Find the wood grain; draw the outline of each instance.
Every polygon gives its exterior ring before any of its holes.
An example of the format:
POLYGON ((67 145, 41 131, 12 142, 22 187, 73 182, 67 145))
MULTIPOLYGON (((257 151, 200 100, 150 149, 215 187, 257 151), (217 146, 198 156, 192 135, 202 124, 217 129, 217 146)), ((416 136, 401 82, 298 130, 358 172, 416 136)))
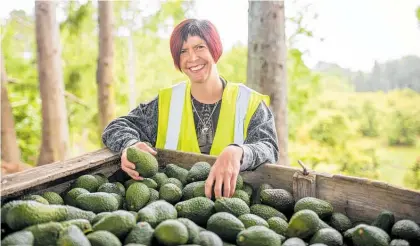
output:
POLYGON ((296 202, 297 201, 304 197, 316 197, 316 175, 312 173, 305 175, 300 171, 294 173, 293 178, 293 185, 292 183, 293 190, 293 194, 296 202))
POLYGON ((102 149, 97 151, 85 154, 79 157, 60 162, 53 163, 26 170, 22 172, 3 176, 1 180, 1 192, 2 200, 19 196, 23 194, 56 186, 71 180, 81 175, 98 171, 100 169, 105 169, 110 166, 114 172, 119 169, 119 157, 107 149, 102 149))
POLYGON ((317 197, 331 202, 337 211, 345 212, 351 219, 368 222, 373 220, 384 208, 393 212, 397 220, 404 218, 408 218, 413 220, 420 224, 420 192, 393 186, 384 182, 374 181, 368 179, 344 176, 340 175, 335 175, 331 177, 320 175, 317 176, 317 197))

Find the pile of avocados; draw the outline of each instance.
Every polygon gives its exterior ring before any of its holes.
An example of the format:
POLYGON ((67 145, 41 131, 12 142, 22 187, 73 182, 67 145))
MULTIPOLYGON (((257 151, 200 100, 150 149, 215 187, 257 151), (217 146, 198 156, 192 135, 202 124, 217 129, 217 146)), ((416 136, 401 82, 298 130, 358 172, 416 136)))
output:
POLYGON ((235 194, 230 198, 206 198, 204 192, 204 185, 211 168, 210 164, 202 161, 196 163, 188 170, 174 164, 169 164, 163 169, 158 169, 158 163, 153 155, 130 147, 127 151, 127 158, 133 163, 145 179, 138 181, 125 177, 114 182, 102 174, 86 174, 80 176, 72 182, 71 187, 61 194, 50 191, 38 194, 28 194, 4 204, 1 209, 2 236, 1 245, 81 245, 101 246, 180 245, 221 246, 228 245, 251 246, 255 245, 270 246, 304 246, 308 245, 319 246, 324 245, 335 246, 348 245, 387 246, 420 245, 420 226, 408 218, 397 221, 391 211, 383 210, 372 223, 351 221, 345 214, 335 211, 332 205, 327 201, 312 197, 302 198, 296 201, 289 191, 264 183, 254 188, 239 175, 237 180, 235 194))

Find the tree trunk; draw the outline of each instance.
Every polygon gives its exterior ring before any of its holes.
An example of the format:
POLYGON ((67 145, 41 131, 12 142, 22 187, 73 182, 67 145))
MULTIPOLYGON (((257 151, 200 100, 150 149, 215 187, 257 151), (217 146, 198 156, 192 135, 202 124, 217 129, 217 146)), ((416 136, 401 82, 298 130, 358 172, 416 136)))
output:
POLYGON ((247 85, 256 90, 271 97, 271 108, 274 114, 278 140, 279 144, 279 159, 278 163, 284 165, 289 165, 288 156, 288 145, 287 102, 286 61, 285 24, 284 1, 249 1, 248 36, 248 56, 247 79, 247 85))
POLYGON ((1 159, 3 165, 3 161, 10 163, 17 166, 20 164, 20 150, 18 146, 16 134, 15 129, 14 118, 12 112, 12 110, 8 96, 6 85, 7 81, 7 77, 6 72, 3 55, 1 54, 0 63, 1 61, 1 159))
POLYGON ((65 103, 60 41, 59 36, 59 27, 56 18, 56 3, 53 1, 35 1, 36 28, 37 52, 38 71, 40 86, 40 93, 42 101, 42 141, 41 152, 38 161, 38 165, 43 165, 68 158, 69 146, 69 130, 67 118, 67 112, 65 103))
POLYGON ((115 104, 113 84, 113 65, 114 61, 113 32, 113 18, 112 1, 99 1, 99 17, 98 21, 99 25, 99 52, 97 72, 98 96, 98 105, 100 132, 107 126, 109 122, 115 118, 115 104))

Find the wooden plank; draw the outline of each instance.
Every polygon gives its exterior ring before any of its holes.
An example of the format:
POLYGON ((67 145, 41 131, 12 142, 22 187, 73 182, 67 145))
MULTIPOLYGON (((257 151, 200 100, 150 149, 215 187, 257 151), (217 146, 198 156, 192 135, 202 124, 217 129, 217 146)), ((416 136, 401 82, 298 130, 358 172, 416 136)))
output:
POLYGON ((382 209, 387 209, 395 213, 396 220, 408 218, 413 220, 420 224, 420 191, 415 191, 394 186, 384 182, 374 181, 368 179, 338 175, 317 175, 317 197, 331 202, 336 210, 345 213, 354 220, 358 220, 366 222, 370 222, 379 214, 382 209))
MULTIPOLYGON (((56 192, 60 194, 64 194, 71 189, 71 186, 75 179, 81 175, 80 173, 75 173, 66 178, 65 180, 61 179, 55 180, 51 182, 39 185, 25 190, 21 192, 14 193, 12 197, 16 197, 27 194, 37 194, 41 195, 43 193, 47 191, 51 191, 56 192)), ((112 175, 118 171, 119 167, 118 165, 104 165, 99 169, 87 172, 90 174, 95 174, 100 173, 106 175, 109 179, 110 183, 116 181, 113 177, 111 180, 112 175)), ((9 195, 8 199, 12 198, 9 195)))
POLYGON ((64 183, 71 180, 75 177, 88 173, 92 173, 109 166, 114 166, 115 170, 119 169, 119 157, 107 149, 103 149, 85 154, 79 157, 60 162, 53 163, 26 170, 22 172, 3 176, 1 180, 1 191, 2 201, 5 199, 18 196, 28 192, 37 190, 58 184, 64 183))
POLYGON ((302 198, 305 197, 316 197, 316 174, 312 173, 306 174, 303 173, 305 172, 298 171, 294 173, 293 178, 293 182, 292 186, 293 186, 293 194, 295 201, 297 201, 302 198))
POLYGON ((299 171, 299 169, 293 167, 276 165, 274 164, 266 164, 259 166, 256 170, 252 171, 246 171, 241 173, 241 175, 244 179, 244 181, 251 184, 254 188, 258 188, 261 184, 266 183, 271 185, 275 188, 281 188, 286 190, 292 193, 293 191, 293 176, 295 172, 299 171))

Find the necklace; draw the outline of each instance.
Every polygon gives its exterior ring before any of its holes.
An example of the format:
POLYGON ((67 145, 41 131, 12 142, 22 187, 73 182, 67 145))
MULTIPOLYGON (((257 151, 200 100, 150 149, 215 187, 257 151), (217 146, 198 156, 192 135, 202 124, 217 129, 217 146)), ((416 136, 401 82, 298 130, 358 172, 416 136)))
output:
MULTIPOLYGON (((216 108, 217 108, 218 104, 221 101, 218 101, 215 105, 209 117, 206 122, 203 121, 198 113, 198 112, 194 105, 194 102, 192 102, 192 105, 196 114, 197 114, 197 116, 202 124, 203 124, 203 129, 202 127, 201 134, 203 135, 207 134, 207 133, 209 129, 208 123, 209 123, 216 108)), ((194 97, 193 99, 195 100, 194 97)))

